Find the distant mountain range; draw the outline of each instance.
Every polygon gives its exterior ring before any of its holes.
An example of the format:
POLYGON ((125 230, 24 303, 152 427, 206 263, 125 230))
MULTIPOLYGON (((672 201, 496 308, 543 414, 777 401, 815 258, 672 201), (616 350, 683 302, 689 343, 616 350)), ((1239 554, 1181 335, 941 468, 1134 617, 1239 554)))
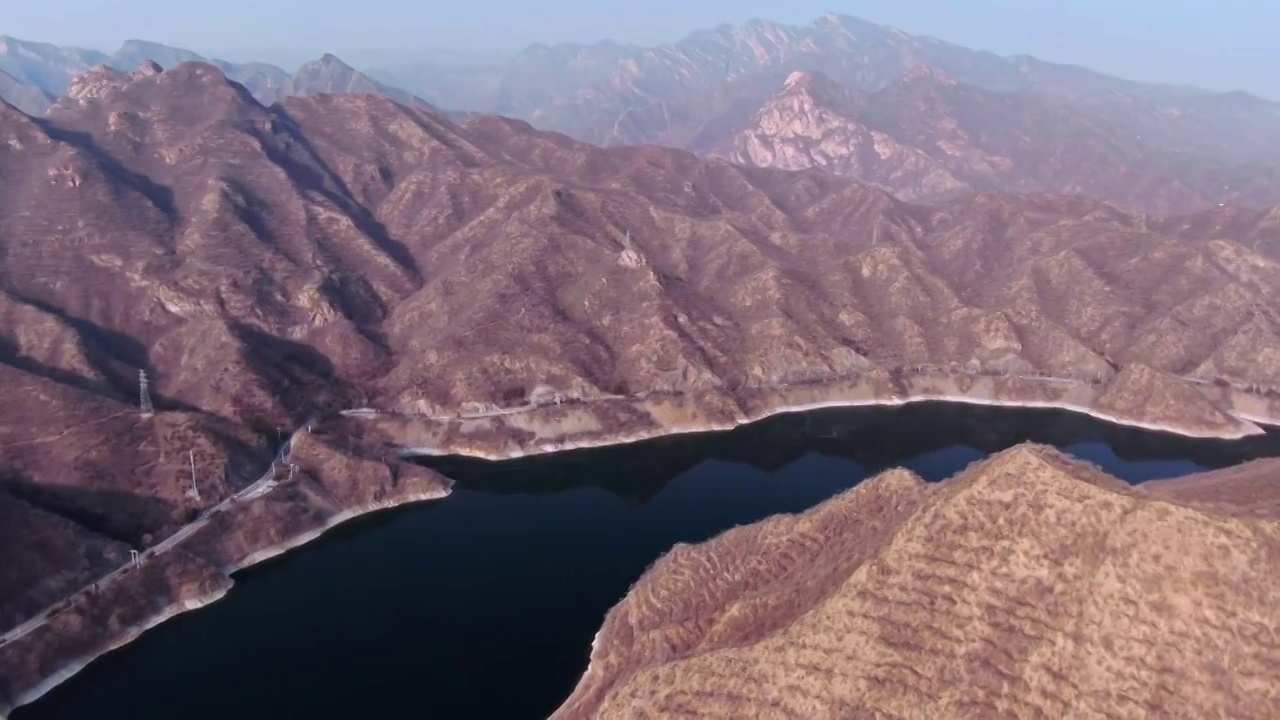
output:
POLYGON ((243 85, 262 103, 270 104, 285 96, 306 96, 324 93, 368 93, 384 95, 404 104, 429 108, 426 102, 401 89, 389 86, 353 68, 331 54, 303 65, 293 74, 271 64, 255 62, 235 63, 205 57, 188 50, 140 40, 128 40, 115 53, 108 55, 98 51, 31 42, 0 36, 0 98, 32 115, 43 115, 56 98, 64 93, 77 75, 97 66, 104 66, 124 72, 133 72, 149 60, 166 69, 188 62, 203 62, 215 66, 228 78, 243 85))
POLYGON ((1118 130, 1170 149, 1210 152, 1233 160, 1280 159, 1280 105, 1242 92, 1216 93, 1193 88, 1126 81, 1077 66, 1051 63, 1027 56, 1002 57, 837 14, 829 14, 804 27, 789 26, 759 20, 697 32, 673 44, 647 48, 613 44, 532 46, 501 66, 486 68, 437 68, 387 78, 439 106, 510 115, 599 145, 655 143, 681 147, 697 146, 700 136, 745 122, 793 71, 815 71, 862 93, 882 90, 914 67, 929 66, 962 83, 998 93, 1032 93, 1059 98, 1112 123, 1118 130))
POLYGON ((700 136, 692 149, 745 164, 786 169, 818 168, 872 183, 904 199, 928 202, 943 201, 974 192, 1001 191, 1091 195, 1163 215, 1225 203, 1260 207, 1280 203, 1280 164, 1256 162, 1234 162, 1209 153, 1171 150, 1132 134, 1066 98, 1036 93, 1003 93, 957 82, 939 71, 919 65, 878 91, 865 92, 846 87, 817 72, 797 71, 742 126, 700 136))
POLYGON ((696 32, 677 42, 650 48, 611 43, 534 45, 500 64, 483 65, 484 58, 437 54, 433 64, 387 54, 365 58, 385 65, 357 70, 329 53, 291 74, 271 64, 212 61, 190 51, 138 40, 128 41, 112 54, 0 37, 0 97, 28 113, 42 114, 78 73, 100 63, 128 73, 150 58, 165 69, 196 59, 210 63, 267 105, 287 96, 358 92, 382 95, 408 105, 509 116, 601 146, 654 143, 753 164, 784 168, 818 167, 871 182, 913 200, 932 201, 985 190, 1085 193, 1162 213, 1230 203, 1264 207, 1280 201, 1280 104, 1239 92, 1217 93, 1187 87, 1131 82, 1075 66, 1050 63, 1027 56, 1004 57, 830 13, 807 26, 795 27, 758 20, 696 32))

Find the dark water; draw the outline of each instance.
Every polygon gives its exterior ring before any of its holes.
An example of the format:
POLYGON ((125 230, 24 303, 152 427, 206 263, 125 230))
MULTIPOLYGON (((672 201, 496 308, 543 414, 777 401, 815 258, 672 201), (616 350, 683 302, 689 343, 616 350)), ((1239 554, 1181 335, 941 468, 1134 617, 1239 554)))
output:
POLYGON ((1119 428, 1063 412, 920 404, 894 409, 834 410, 778 417, 733 432, 668 438, 633 445, 497 463, 440 458, 429 463, 460 481, 452 497, 437 503, 403 508, 352 522, 299 551, 237 575, 234 591, 219 603, 166 623, 121 650, 102 658, 34 704, 14 712, 12 720, 126 718, 133 720, 292 718, 545 718, 569 692, 587 662, 590 642, 604 615, 652 561, 677 542, 701 541, 729 528, 779 512, 803 510, 887 467, 905 465, 930 480, 943 479, 973 461, 1027 439, 1052 444, 1132 482, 1184 474, 1280 452, 1280 436, 1237 442, 1197 441, 1119 428))

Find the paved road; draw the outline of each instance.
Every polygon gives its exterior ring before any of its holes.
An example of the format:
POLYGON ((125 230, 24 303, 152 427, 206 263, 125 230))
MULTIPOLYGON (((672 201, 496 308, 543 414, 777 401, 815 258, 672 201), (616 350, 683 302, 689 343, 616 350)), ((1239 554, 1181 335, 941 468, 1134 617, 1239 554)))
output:
MULTIPOLYGON (((524 413, 550 406, 554 403, 528 404, 518 407, 463 414, 450 413, 437 415, 410 415, 410 417, 426 420, 466 420, 487 418, 524 413)), ((1024 375, 1020 374, 992 375, 973 374, 972 377, 1002 377, 1043 382, 1049 384, 1094 384, 1087 380, 1041 375, 1024 375)), ((832 382, 852 379, 856 376, 836 376, 809 381, 780 382, 770 386, 760 386, 753 389, 779 389, 818 382, 832 382)), ((639 395, 630 396, 618 395, 604 395, 588 398, 572 398, 567 401, 592 403, 603 400, 639 400, 658 393, 644 393, 639 395)), ((339 413, 345 417, 359 419, 374 419, 384 414, 377 409, 365 407, 343 410, 339 413)), ((942 371, 942 367, 937 369, 918 371, 922 373, 942 371)))
MULTIPOLYGON (((282 444, 275 457, 272 467, 253 483, 206 510, 194 521, 184 526, 165 539, 140 553, 140 558, 143 562, 171 549, 205 526, 214 515, 225 510, 236 502, 255 498, 273 489, 278 484, 274 479, 276 466, 287 467, 294 437, 299 433, 309 432, 315 418, 304 424, 282 444)), ((0 635, 0 647, 24 636, 46 623, 67 600, 63 599, 45 609, 32 618, 0 635)), ((100 588, 111 582, 133 567, 134 563, 130 560, 90 584, 100 588)))

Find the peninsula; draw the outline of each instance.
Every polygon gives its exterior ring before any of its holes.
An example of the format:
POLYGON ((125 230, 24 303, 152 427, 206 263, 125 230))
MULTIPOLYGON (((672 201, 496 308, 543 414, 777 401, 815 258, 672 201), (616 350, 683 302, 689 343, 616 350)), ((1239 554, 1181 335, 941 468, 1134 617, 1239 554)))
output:
POLYGON ((890 470, 806 512, 732 529, 701 545, 678 545, 654 565, 608 615, 594 641, 588 671, 553 719, 595 718, 734 717, 761 713, 780 718, 891 716, 905 718, 1075 717, 1270 718, 1280 714, 1280 614, 1273 604, 1280 582, 1271 570, 1280 558, 1280 461, 1264 459, 1225 470, 1132 487, 1048 447, 1021 445, 984 460, 941 484, 929 485, 905 470, 890 470))

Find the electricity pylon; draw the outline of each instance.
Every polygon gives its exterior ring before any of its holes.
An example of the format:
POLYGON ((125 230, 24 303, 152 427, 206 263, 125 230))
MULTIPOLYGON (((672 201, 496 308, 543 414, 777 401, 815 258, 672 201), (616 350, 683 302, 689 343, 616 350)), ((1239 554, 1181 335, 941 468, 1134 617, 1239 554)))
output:
POLYGON ((143 418, 153 416, 154 410, 148 389, 148 382, 145 370, 139 369, 139 381, 140 412, 143 418))
POLYGON ((200 500, 200 495, 196 480, 196 474, 194 462, 194 450, 190 450, 189 453, 191 473, 191 477, 192 491, 195 499, 198 503, 200 500))

